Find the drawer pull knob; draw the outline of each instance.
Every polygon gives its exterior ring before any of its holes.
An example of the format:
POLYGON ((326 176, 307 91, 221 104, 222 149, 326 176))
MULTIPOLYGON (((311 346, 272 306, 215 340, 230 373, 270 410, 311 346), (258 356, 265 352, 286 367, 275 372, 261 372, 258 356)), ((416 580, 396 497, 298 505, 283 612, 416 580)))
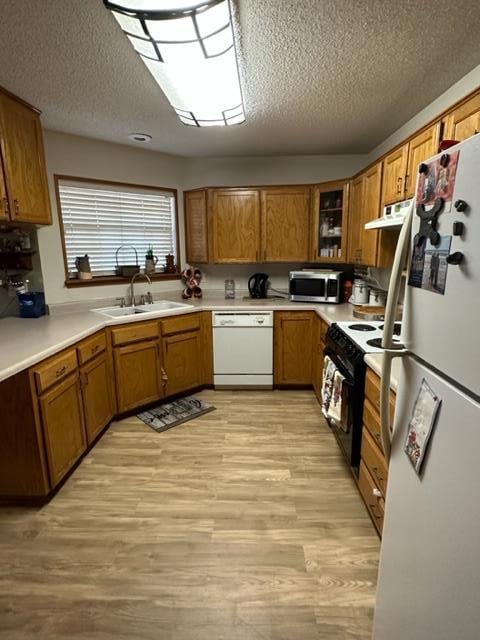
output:
POLYGON ((99 347, 99 345, 94 346, 91 350, 91 353, 94 354, 98 351, 99 347))
POLYGON ((67 368, 65 365, 64 366, 57 370, 55 375, 56 375, 57 378, 61 376, 66 372, 67 368))

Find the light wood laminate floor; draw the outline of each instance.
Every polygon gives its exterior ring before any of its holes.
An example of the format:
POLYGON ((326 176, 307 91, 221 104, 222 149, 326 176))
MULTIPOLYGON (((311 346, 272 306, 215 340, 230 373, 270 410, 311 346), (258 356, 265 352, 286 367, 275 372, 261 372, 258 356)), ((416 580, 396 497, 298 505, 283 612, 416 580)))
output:
POLYGON ((248 392, 205 391, 198 395, 217 406, 218 410, 159 435, 135 418, 114 423, 56 496, 43 509, 3 508, 0 512, 0 635, 2 639, 68 640, 337 640, 370 638, 379 548, 379 541, 336 444, 312 393, 305 391, 248 392))

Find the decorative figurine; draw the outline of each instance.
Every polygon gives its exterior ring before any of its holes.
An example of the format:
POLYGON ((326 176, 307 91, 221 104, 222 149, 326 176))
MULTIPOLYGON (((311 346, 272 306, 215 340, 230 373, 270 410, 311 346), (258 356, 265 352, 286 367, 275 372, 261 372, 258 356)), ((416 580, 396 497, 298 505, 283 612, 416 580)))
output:
POLYGON ((202 277, 201 271, 197 268, 195 268, 187 264, 181 275, 186 287, 182 293, 182 298, 186 299, 197 298, 197 299, 202 297, 202 290, 199 285, 201 281, 202 277))

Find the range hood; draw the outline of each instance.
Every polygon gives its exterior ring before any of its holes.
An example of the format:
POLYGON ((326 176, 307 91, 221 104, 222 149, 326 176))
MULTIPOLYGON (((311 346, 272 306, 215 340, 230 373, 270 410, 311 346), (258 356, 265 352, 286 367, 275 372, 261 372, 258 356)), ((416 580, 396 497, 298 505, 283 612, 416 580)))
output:
POLYGON ((376 229, 401 229, 401 228, 406 217, 413 199, 408 199, 408 200, 385 206, 383 211, 383 215, 376 219, 372 220, 364 225, 365 230, 376 229))

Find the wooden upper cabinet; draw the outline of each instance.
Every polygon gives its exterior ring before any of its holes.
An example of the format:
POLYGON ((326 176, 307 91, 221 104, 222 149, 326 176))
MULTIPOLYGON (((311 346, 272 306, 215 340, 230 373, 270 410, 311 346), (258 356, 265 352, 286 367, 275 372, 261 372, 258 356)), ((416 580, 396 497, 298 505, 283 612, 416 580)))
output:
POLYGON ((260 198, 258 190, 219 190, 212 190, 210 206, 212 237, 212 249, 213 263, 252 263, 260 261, 260 198))
POLYGON ((275 385, 312 385, 312 353, 313 331, 313 312, 294 312, 275 312, 274 323, 274 357, 275 361, 274 372, 275 385))
POLYGON ((349 215, 348 213, 348 261, 354 263, 361 263, 362 255, 362 239, 364 231, 362 228, 363 212, 363 208, 364 177, 363 174, 351 181, 350 186, 349 215))
POLYGON ((446 116, 443 136, 444 139, 455 140, 459 142, 464 140, 480 132, 480 94, 477 94, 466 102, 459 106, 446 116))
POLYGON ((344 182, 330 182, 317 185, 312 189, 312 242, 311 259, 315 262, 332 263, 336 262, 345 263, 348 258, 348 231, 347 216, 349 196, 349 184, 344 182))
POLYGON ((407 172, 408 154, 408 143, 386 156, 383 161, 383 180, 382 201, 383 205, 391 204, 400 201, 404 199, 405 177, 407 172))
POLYGON ((368 266, 377 266, 378 231, 372 230, 365 230, 364 226, 366 223, 379 217, 381 205, 382 165, 381 161, 363 173, 364 186, 363 191, 362 211, 361 222, 361 244, 362 248, 361 255, 361 263, 368 266))
POLYGON ((67 379, 54 386, 40 397, 39 403, 45 441, 51 483, 52 487, 58 484, 86 449, 86 441, 83 420, 80 386, 77 375, 70 375, 67 379))
POLYGON ((440 133, 440 123, 436 123, 412 139, 409 143, 408 163, 406 177, 405 198, 409 198, 414 196, 418 172, 418 168, 421 162, 427 160, 438 152, 440 133))
POLYGON ((208 248, 207 200, 207 190, 203 189, 201 190, 186 192, 184 198, 185 231, 186 239, 186 258, 188 263, 207 263, 209 259, 208 248))
POLYGON ((17 222, 26 222, 38 224, 51 224, 51 217, 41 125, 38 113, 31 108, 8 95, 0 92, 0 124, 1 146, 5 173, 11 220, 17 222))
POLYGON ((285 187, 262 189, 261 194, 262 228, 262 249, 261 260, 268 262, 308 262, 310 255, 310 187, 285 187))

